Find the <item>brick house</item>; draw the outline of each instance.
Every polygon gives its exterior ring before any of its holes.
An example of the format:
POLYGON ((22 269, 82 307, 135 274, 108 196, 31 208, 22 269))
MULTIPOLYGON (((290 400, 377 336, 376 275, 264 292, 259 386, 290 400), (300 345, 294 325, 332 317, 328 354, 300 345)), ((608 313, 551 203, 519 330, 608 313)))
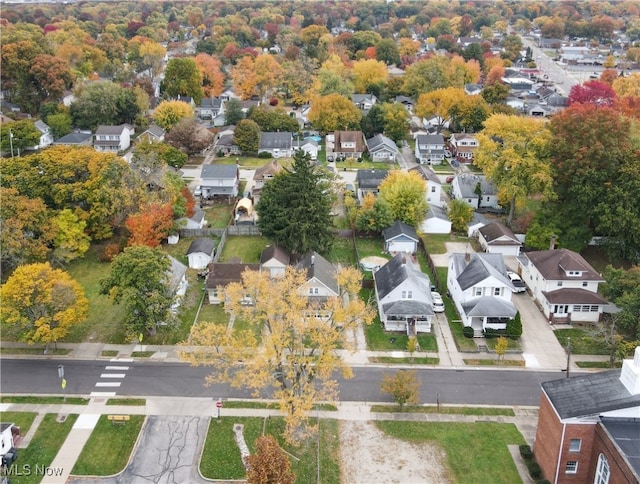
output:
POLYGON ((542 383, 542 391, 534 450, 535 455, 545 478, 554 483, 640 483, 640 401, 640 346, 635 351, 634 360, 624 360, 622 369, 588 374, 542 383))

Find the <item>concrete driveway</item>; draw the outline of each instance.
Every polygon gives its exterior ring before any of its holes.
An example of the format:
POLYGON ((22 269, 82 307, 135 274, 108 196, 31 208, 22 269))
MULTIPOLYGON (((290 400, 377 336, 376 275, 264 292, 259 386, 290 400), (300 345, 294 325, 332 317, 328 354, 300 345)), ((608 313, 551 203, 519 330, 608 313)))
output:
POLYGON ((204 483, 210 482, 201 477, 198 471, 200 456, 208 428, 208 418, 189 416, 148 416, 142 430, 138 444, 134 451, 129 464, 122 473, 114 477, 99 479, 70 479, 69 482, 77 483, 124 484, 165 484, 204 483))

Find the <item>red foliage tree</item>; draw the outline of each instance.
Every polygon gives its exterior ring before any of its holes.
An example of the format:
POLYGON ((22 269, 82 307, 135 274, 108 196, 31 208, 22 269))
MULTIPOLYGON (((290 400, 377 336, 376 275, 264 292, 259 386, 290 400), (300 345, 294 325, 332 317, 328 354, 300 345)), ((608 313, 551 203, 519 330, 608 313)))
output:
POLYGON ((129 245, 142 245, 154 248, 158 246, 162 240, 168 236, 170 231, 173 226, 173 207, 169 204, 163 204, 153 203, 142 207, 140 212, 128 217, 125 224, 130 232, 129 245))
POLYGON ((601 81, 594 80, 592 81, 588 81, 581 85, 576 85, 572 87, 567 100, 569 106, 576 104, 591 104, 597 106, 613 106, 616 96, 615 91, 607 84, 601 81))

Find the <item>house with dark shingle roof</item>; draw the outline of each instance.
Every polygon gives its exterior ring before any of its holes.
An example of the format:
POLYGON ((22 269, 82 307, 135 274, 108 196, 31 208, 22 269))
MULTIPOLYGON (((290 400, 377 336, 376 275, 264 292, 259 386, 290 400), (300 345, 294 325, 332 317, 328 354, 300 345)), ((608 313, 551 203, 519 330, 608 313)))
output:
POLYGON ((214 255, 216 245, 214 239, 204 238, 198 238, 193 240, 186 253, 188 258, 189 268, 198 269, 204 269, 212 262, 214 255))
POLYGON ((412 254, 416 252, 419 241, 418 235, 413 227, 401 221, 396 220, 393 225, 384 229, 382 233, 385 245, 385 251, 391 254, 400 253, 405 253, 412 254))
POLYGON ((486 179, 485 175, 473 175, 463 174, 454 178, 452 182, 451 197, 462 200, 475 209, 482 208, 498 208, 498 191, 496 186, 486 179))
POLYGON ((94 149, 99 152, 111 152, 115 153, 126 150, 130 147, 130 129, 128 125, 124 124, 117 126, 106 126, 102 125, 97 128, 94 138, 94 149))
POLYGON ((343 159, 350 158, 361 158, 366 148, 365 140, 362 131, 334 131, 334 147, 333 152, 335 157, 343 159))
POLYGON ((375 291, 379 317, 386 331, 401 331, 411 335, 418 333, 430 333, 434 313, 432 305, 431 292, 431 283, 429 277, 420 271, 418 267, 407 261, 403 254, 399 254, 373 273, 375 291))
POLYGON ((233 282, 242 283, 242 275, 245 270, 260 271, 260 264, 247 264, 236 262, 229 262, 227 263, 213 263, 209 264, 207 278, 205 286, 207 291, 208 299, 210 304, 218 304, 225 303, 224 296, 224 288, 229 284, 233 282))
POLYGON ((276 159, 273 159, 255 171, 253 179, 254 183, 251 193, 254 203, 254 205, 258 203, 265 183, 274 178, 275 175, 280 172, 283 168, 276 159))
POLYGON ((366 93, 364 94, 352 94, 352 101, 356 107, 357 107, 362 111, 368 112, 377 102, 377 98, 374 94, 366 93))
POLYGON ((598 294, 598 285, 605 281, 595 269, 579 254, 567 249, 548 250, 523 253, 518 259, 520 275, 531 291, 534 299, 550 322, 598 322, 608 301, 598 294))
POLYGON ((199 118, 203 120, 213 120, 217 118, 219 119, 220 124, 214 124, 220 126, 224 126, 224 103, 221 98, 213 97, 209 97, 207 98, 203 98, 200 102, 200 104, 197 110, 199 118))
POLYGON ((447 289, 459 313, 464 327, 473 327, 475 337, 481 337, 485 329, 492 329, 501 330, 506 329, 507 322, 515 317, 517 310, 511 300, 514 287, 507 275, 502 254, 467 254, 455 253, 450 256, 447 280, 447 289))
POLYGON ((138 144, 143 142, 152 143, 156 143, 164 141, 165 134, 165 130, 159 126, 155 124, 151 124, 146 130, 137 137, 136 142, 138 144))
POLYGON ((268 152, 275 158, 286 157, 291 157, 293 154, 293 134, 290 132, 263 132, 261 135, 258 150, 259 153, 268 152))
POLYGON ((416 136, 415 151, 415 156, 419 164, 441 164, 445 157, 445 142, 444 137, 440 134, 425 134, 416 136))
POLYGON ((171 265, 167 273, 168 285, 169 289, 174 297, 173 303, 171 306, 171 311, 176 311, 181 305, 188 286, 188 281, 186 277, 187 270, 187 266, 183 264, 173 257, 168 255, 171 265))
POLYGON ((564 483, 577 482, 605 484, 640 482, 640 346, 635 351, 633 359, 624 359, 622 369, 586 374, 543 382, 534 451, 545 478, 552 482, 564 483))
POLYGON ((299 288, 300 294, 307 295, 310 301, 316 300, 322 301, 330 297, 335 297, 339 295, 340 289, 336 277, 337 271, 336 267, 315 251, 308 254, 296 264, 296 269, 306 271, 307 275, 307 282, 299 288))
POLYGON ((379 186, 381 182, 385 179, 390 170, 370 169, 365 170, 358 170, 356 174, 357 193, 358 199, 361 204, 366 193, 371 193, 377 197, 379 186))
POLYGON ((275 244, 273 244, 268 246, 262 251, 260 261, 261 268, 268 271, 271 278, 282 277, 285 273, 290 261, 290 256, 285 249, 275 244))
POLYGON ((481 246, 486 253, 499 253, 506 256, 517 256, 519 255, 522 244, 511 230, 504 225, 498 222, 493 222, 478 229, 478 239, 481 246))
POLYGON ((58 140, 54 141, 53 145, 72 146, 92 146, 93 138, 93 134, 90 132, 85 132, 75 131, 59 138, 58 140))

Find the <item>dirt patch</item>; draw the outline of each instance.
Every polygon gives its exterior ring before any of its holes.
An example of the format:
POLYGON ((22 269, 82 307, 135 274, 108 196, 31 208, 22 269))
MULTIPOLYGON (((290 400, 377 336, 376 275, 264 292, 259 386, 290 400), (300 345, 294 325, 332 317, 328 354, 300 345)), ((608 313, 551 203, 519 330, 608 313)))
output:
POLYGON ((341 482, 353 484, 367 484, 375 482, 394 483, 443 483, 450 482, 445 464, 446 455, 443 450, 432 444, 415 444, 398 440, 388 436, 379 430, 373 422, 361 421, 340 421, 340 444, 342 477, 341 482))

